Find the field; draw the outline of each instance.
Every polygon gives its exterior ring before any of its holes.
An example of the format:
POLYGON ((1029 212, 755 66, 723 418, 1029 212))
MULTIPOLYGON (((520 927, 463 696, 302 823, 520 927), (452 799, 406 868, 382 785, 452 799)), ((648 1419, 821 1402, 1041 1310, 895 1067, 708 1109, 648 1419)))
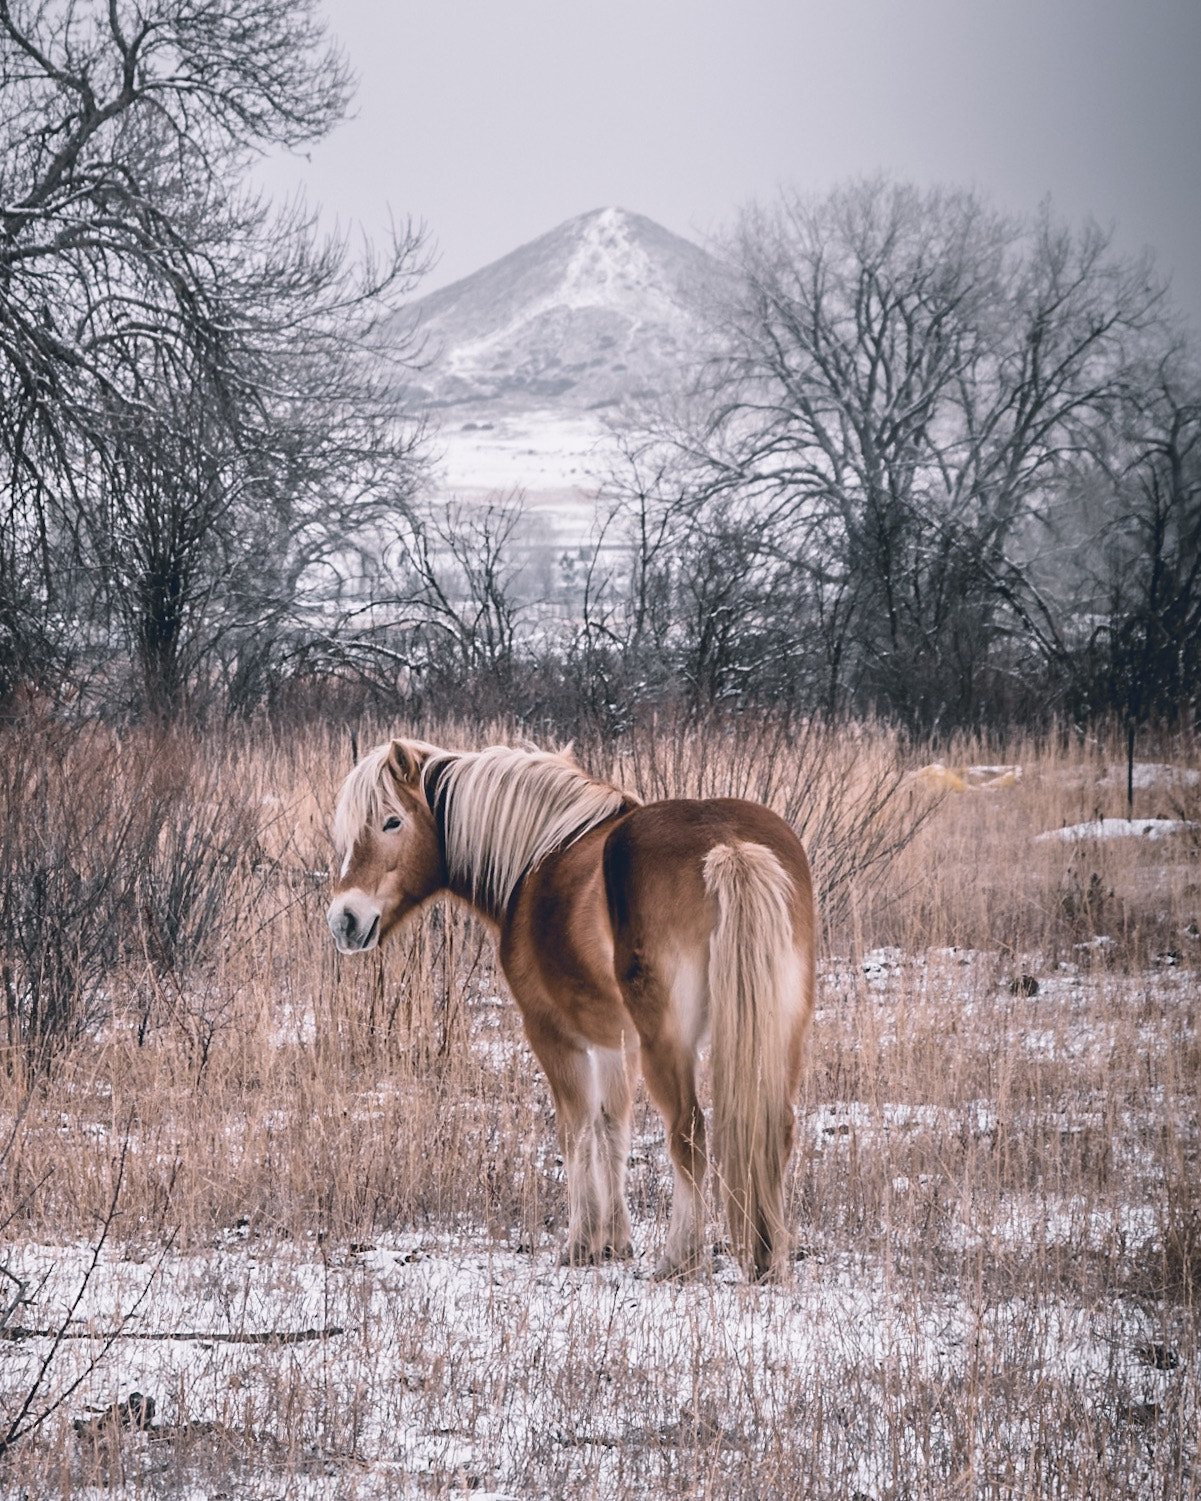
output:
MULTIPOLYGON (((875 727, 689 726, 665 720, 575 754, 643 795, 728 791, 768 800, 802 828, 825 894, 820 996, 790 1184, 794 1260, 779 1286, 748 1287, 726 1254, 714 1212, 712 1272, 677 1286, 647 1276, 666 1226, 670 1177, 658 1116, 641 1098, 630 1171, 637 1259, 595 1270, 557 1266, 566 1208, 550 1103, 479 923, 439 905, 381 956, 340 960, 325 931, 329 808, 350 759, 346 733, 227 729, 203 739, 17 728, 0 740, 6 1067, 0 1071, 0 1438, 0 1495, 218 1498, 623 1497, 1001 1498, 1199 1495, 1198 1297, 1201 1292, 1201 757, 1195 743, 1163 744, 1136 769, 1135 828, 1096 820, 1126 818, 1126 774, 1118 744, 1072 737, 921 749, 875 727)), ((505 728, 423 725, 446 743, 485 743, 505 728)))

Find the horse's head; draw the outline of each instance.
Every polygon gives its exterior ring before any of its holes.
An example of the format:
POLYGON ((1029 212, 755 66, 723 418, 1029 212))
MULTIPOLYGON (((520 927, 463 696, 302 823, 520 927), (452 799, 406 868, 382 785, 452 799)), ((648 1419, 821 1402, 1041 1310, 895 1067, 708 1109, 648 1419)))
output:
POLYGON ((446 871, 435 822, 422 787, 422 767, 434 747, 416 741, 392 740, 366 753, 341 788, 335 815, 334 838, 342 861, 327 919, 339 950, 346 953, 368 950, 379 944, 410 911, 446 885, 446 871))

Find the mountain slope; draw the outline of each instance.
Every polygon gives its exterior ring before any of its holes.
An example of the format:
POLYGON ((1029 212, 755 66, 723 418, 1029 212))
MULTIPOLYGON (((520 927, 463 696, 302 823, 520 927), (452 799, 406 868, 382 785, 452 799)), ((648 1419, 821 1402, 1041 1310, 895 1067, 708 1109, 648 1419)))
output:
POLYGON ((496 415, 526 410, 591 411, 662 390, 678 382, 681 370, 702 352, 705 344, 704 303, 721 287, 726 275, 723 265, 705 251, 642 216, 610 207, 574 218, 479 271, 414 303, 410 310, 426 338, 431 364, 420 378, 419 394, 436 407, 493 408, 496 415))

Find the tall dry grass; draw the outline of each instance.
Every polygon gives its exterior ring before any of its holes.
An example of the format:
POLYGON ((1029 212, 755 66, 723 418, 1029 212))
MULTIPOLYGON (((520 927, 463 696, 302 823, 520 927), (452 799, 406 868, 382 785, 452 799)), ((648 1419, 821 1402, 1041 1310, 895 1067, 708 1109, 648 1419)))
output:
MULTIPOLYGON (((1000 746, 962 737, 939 757, 949 770, 984 763, 1020 766, 1020 780, 991 792, 944 791, 945 806, 889 871, 887 888, 877 889, 864 920, 875 941, 918 947, 931 943, 995 949, 1011 960, 1034 953, 1050 964, 1079 955, 1078 945, 1093 941, 1096 954, 1119 967, 1139 966, 1173 953, 1185 964, 1197 963, 1197 940, 1191 935, 1201 909, 1201 830, 1195 827, 1162 843, 1136 838, 1066 842, 1037 840, 1035 835, 1100 819, 1125 819, 1128 811, 1124 747, 1118 734, 1037 740, 1021 735, 1000 746)), ((1133 816, 1201 824, 1201 779, 1196 777, 1198 750, 1195 741, 1168 740, 1134 796, 1133 816)), ((925 782, 932 791, 949 783, 936 777, 925 782)))
MULTIPOLYGON (((696 1390, 685 1415, 643 1426, 616 1481, 599 1451, 547 1439, 496 1476, 527 1494, 838 1495, 857 1451, 888 1451, 876 1495, 1101 1495, 1149 1484, 1161 1496, 1195 1494, 1197 1296, 1201 1286, 1201 1043, 1198 1039, 1199 882, 1196 831, 1159 842, 1036 843, 1037 833, 1126 809, 1116 744, 1020 740, 999 748, 963 741, 941 757, 950 768, 986 761, 1021 765, 1021 777, 991 791, 958 791, 945 773, 913 777, 931 757, 882 730, 798 731, 762 723, 700 731, 675 723, 645 725, 619 744, 579 748, 590 766, 648 796, 738 793, 773 803, 804 830, 827 900, 822 989, 790 1186, 804 1275, 895 1299, 919 1323, 943 1308, 959 1359, 953 1381, 884 1355, 860 1369, 844 1359, 782 1377, 758 1419, 739 1383, 736 1351, 683 1319, 663 1370, 689 1369, 696 1390), (1115 1353, 1108 1369, 1040 1366, 1049 1329, 1074 1320, 1115 1353), (1148 1398, 1131 1378, 1134 1325, 1177 1362, 1148 1398)), ((566 1222, 551 1107, 481 926, 460 908, 437 906, 382 954, 351 963, 335 955, 324 926, 329 811, 350 757, 344 733, 231 728, 191 744, 116 735, 87 747, 86 829, 106 810, 115 829, 141 798, 167 805, 151 850, 165 908, 195 913, 173 949, 113 907, 120 934, 74 1028, 48 1062, 11 1035, 0 1069, 0 1220, 7 1245, 87 1242, 114 1197, 114 1165, 125 1146, 112 1242, 140 1261, 170 1240, 173 1254, 202 1255, 230 1239, 317 1256, 408 1236, 488 1248, 504 1258, 546 1257, 566 1222)), ((480 1405, 511 1403, 515 1388, 628 1435, 630 1405, 653 1409, 646 1370, 613 1354, 614 1333, 583 1312, 576 1337, 550 1372, 527 1322, 513 1321, 509 1357, 469 1373, 480 1405)), ((630 1180, 637 1238, 651 1248, 665 1233, 670 1179, 657 1116, 641 1099, 630 1180)), ((251 1426, 286 1450, 299 1431, 341 1432, 345 1414, 296 1373, 251 1426)), ((426 1302, 429 1337, 411 1350, 410 1399, 435 1423, 437 1404, 455 1399, 454 1359, 426 1302)), ((6 1486, 53 1473, 66 1490, 83 1474, 69 1427, 51 1425, 8 1459, 6 1486)), ((1182 777, 1140 793, 1136 813, 1198 818, 1198 790, 1182 777)), ((499 737, 504 726, 421 726, 426 737, 467 745, 499 737)), ((217 1462, 182 1446, 177 1474, 217 1462)), ((1171 760, 1195 771, 1196 746, 1174 746, 1171 760)), ((29 772, 7 784, 37 800, 29 772)))

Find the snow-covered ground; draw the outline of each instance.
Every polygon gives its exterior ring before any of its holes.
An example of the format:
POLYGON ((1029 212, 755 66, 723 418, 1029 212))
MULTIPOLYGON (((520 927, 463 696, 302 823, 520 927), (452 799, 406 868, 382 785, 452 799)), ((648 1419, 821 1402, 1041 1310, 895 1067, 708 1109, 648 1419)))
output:
MULTIPOLYGON (((822 1463, 837 1465, 821 1495, 885 1497, 899 1471, 939 1470, 954 1444, 952 1411, 921 1411, 923 1396, 973 1389, 984 1372, 999 1390, 1032 1382, 1160 1412, 1196 1375, 1178 1364, 1162 1370, 1146 1353, 1164 1339, 1161 1324, 1139 1298, 1117 1299, 1102 1310, 1032 1303, 1020 1293, 983 1303, 955 1295, 923 1295, 883 1266, 816 1255, 798 1263, 786 1287, 748 1288, 723 1256, 716 1258, 713 1278, 679 1286, 650 1282, 643 1262, 596 1270, 561 1270, 550 1253, 522 1254, 464 1236, 411 1235, 360 1249, 231 1244, 202 1255, 168 1257, 156 1276, 154 1256, 106 1258, 75 1317, 95 1335, 60 1347, 59 1380, 81 1373, 101 1334, 147 1291, 110 1357, 82 1384, 69 1407, 85 1418, 133 1392, 156 1395, 155 1421, 148 1432, 120 1436, 122 1470, 129 1480, 194 1471, 195 1481, 173 1494, 212 1495, 206 1483, 236 1473, 238 1497, 287 1495, 312 1498, 428 1496, 463 1492, 509 1496, 666 1494, 700 1454, 702 1470, 746 1474, 747 1494, 803 1495, 808 1488, 753 1490, 755 1473, 768 1477, 825 1434, 822 1463), (914 1397, 912 1425, 896 1424, 896 1390, 914 1397), (273 1332, 276 1342, 246 1341, 273 1332)), ((24 1247, 13 1265, 42 1280, 33 1313, 52 1323, 73 1297, 90 1255, 85 1247, 24 1247)), ((974 1436, 980 1470, 1006 1465, 1036 1484, 1017 1406, 1002 1402, 1011 1429, 974 1436)), ((8 1347, 5 1384, 31 1373, 49 1344, 39 1338, 8 1347)), ((103 1424, 75 1441, 85 1463, 104 1438, 103 1424)), ((1031 1236, 1032 1222, 1011 1216, 999 1231, 1010 1240, 1031 1236)), ((1058 1223, 1044 1216, 1037 1230, 1053 1255, 1058 1223)), ((1103 1248, 1126 1229, 1098 1222, 1095 1243, 1103 1248)))
POLYGON ((600 419, 588 415, 547 411, 497 416, 480 422, 470 419, 442 428, 437 445, 442 457, 438 467, 441 486, 454 492, 507 491, 520 488, 539 493, 571 490, 588 497, 594 496, 610 435, 600 419))
MULTIPOLYGON (((750 1287, 718 1245, 708 1275, 683 1284, 656 1284, 648 1274, 664 1226, 636 1223, 637 1259, 590 1270, 558 1267, 553 1229, 524 1247, 504 1228, 440 1220, 364 1243, 282 1240, 242 1223, 182 1252, 125 1231, 87 1278, 92 1249, 81 1243, 11 1246, 4 1261, 29 1295, 0 1347, 0 1385, 7 1403, 53 1355, 48 1394, 69 1393, 46 1427, 41 1470, 77 1496, 149 1495, 313 1498, 664 1496, 831 1497, 1194 1494, 1198 1377, 1195 1324, 1152 1293, 1144 1269, 1164 1254, 1162 1186, 1148 1185, 1146 1158, 1165 1098, 1064 1100, 1030 1081, 1105 1076, 1115 1046, 1156 1061, 1168 1046, 1196 1047, 1192 977, 1176 972, 1125 977, 1026 956, 1042 976, 1035 996, 998 981, 995 956, 948 948, 914 956, 888 948, 824 965, 819 1030, 838 1030, 854 1005, 861 1047, 905 1047, 915 1011, 945 1015, 962 1058, 990 1039, 1007 1043, 993 1090, 940 1104, 878 1096, 869 1065, 856 1095, 839 1089, 804 1108, 798 1133, 810 1180, 842 1195, 836 1218, 798 1203, 797 1255, 780 1285, 750 1287), (1064 1163, 1096 1142, 1108 1165, 1085 1186, 1006 1173, 1002 1159, 1028 1131, 1066 1144, 1064 1163), (153 1424, 136 1434, 101 1416, 135 1391, 155 1398, 153 1424), (891 1163, 880 1202, 855 1232, 857 1196, 880 1162, 891 1163), (1003 1191, 949 1175, 943 1160, 986 1166, 1003 1191)), ((472 1007, 472 1050, 511 1078, 514 1048, 530 1058, 496 996, 482 991, 472 1007)), ((635 1181, 662 1149, 659 1133, 635 1140, 635 1181)))
POLYGON ((609 430, 599 415, 550 410, 507 412, 498 410, 461 419, 446 417, 436 440, 436 489, 439 494, 477 504, 521 490, 526 511, 535 522, 540 540, 565 548, 585 547, 594 539, 600 489, 612 441, 609 430))
POLYGON ((1170 792, 1201 787, 1201 770, 1165 763, 1135 762, 1131 769, 1125 764, 1111 764, 1099 784, 1104 787, 1125 789, 1130 779, 1135 791, 1157 790, 1170 792))

